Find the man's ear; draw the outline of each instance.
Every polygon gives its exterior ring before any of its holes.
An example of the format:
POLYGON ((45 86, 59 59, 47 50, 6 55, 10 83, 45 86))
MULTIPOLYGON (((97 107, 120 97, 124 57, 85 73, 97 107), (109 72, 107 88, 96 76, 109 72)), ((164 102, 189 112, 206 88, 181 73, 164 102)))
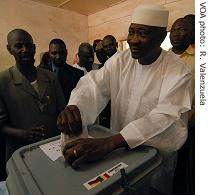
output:
POLYGON ((195 31, 192 31, 191 34, 190 38, 191 38, 190 42, 191 40, 191 44, 195 42, 195 31))
POLYGON ((7 49, 10 54, 12 54, 11 49, 11 48, 7 43, 7 49))
POLYGON ((34 48, 34 52, 36 53, 36 46, 37 45, 33 44, 34 48))
POLYGON ((162 43, 165 39, 167 35, 167 31, 163 31, 162 33, 161 31, 160 38, 161 36, 160 41, 160 46, 162 43))
POLYGON ((167 31, 164 31, 162 39, 162 43, 164 41, 167 35, 167 31))
POLYGON ((81 56, 81 54, 80 53, 77 54, 78 56, 79 59, 81 56))

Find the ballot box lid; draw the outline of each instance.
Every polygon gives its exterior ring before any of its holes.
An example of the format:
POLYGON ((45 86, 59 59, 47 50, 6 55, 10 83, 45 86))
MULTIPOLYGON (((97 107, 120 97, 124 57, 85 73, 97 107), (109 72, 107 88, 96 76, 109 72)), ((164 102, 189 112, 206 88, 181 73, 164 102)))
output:
MULTIPOLYGON (((161 156, 156 148, 141 146, 133 150, 124 149, 118 149, 112 152, 99 161, 90 163, 83 165, 77 170, 72 169, 64 159, 63 157, 58 158, 57 160, 53 161, 40 149, 40 145, 41 145, 60 139, 60 135, 40 142, 23 147, 14 152, 13 156, 10 159, 7 164, 8 177, 6 181, 7 187, 10 195, 78 195, 107 194, 117 191, 122 191, 121 182, 121 175, 120 171, 108 177, 103 177, 104 174, 121 164, 128 165, 125 167, 126 177, 131 183, 137 180, 142 180, 156 168, 161 164, 161 156)), ((93 137, 102 137, 111 135, 112 132, 104 128, 97 126, 91 129, 93 137)))

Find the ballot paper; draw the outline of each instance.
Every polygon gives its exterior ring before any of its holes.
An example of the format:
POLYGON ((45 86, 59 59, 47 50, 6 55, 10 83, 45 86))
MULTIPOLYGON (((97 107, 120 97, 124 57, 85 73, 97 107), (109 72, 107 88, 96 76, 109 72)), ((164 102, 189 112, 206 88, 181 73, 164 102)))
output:
POLYGON ((62 150, 66 144, 77 139, 82 138, 86 138, 88 137, 88 133, 86 125, 85 127, 84 125, 82 133, 79 136, 69 135, 62 133, 61 134, 61 139, 47 143, 47 144, 40 145, 41 150, 53 161, 57 160, 58 158, 62 156, 62 150))
POLYGON ((46 144, 41 145, 39 146, 44 153, 53 161, 57 160, 58 158, 62 156, 61 147, 61 140, 59 140, 61 139, 50 142, 46 144))
POLYGON ((69 135, 62 133, 61 134, 61 149, 63 150, 66 144, 73 141, 78 139, 81 138, 87 138, 89 137, 88 134, 87 126, 83 126, 83 130, 81 134, 78 136, 73 135, 69 135))

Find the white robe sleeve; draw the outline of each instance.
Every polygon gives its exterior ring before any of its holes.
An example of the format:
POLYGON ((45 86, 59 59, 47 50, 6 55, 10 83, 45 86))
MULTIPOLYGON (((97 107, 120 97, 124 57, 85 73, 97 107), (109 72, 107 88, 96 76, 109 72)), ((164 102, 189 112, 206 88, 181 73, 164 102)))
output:
POLYGON ((120 131, 121 134, 124 138, 128 144, 130 148, 136 147, 142 144, 151 145, 165 151, 167 150, 174 151, 181 147, 181 145, 185 142, 187 134, 186 124, 180 119, 181 114, 191 109, 192 90, 191 86, 191 73, 183 69, 174 67, 175 68, 169 68, 166 72, 162 85, 158 103, 156 107, 150 112, 144 116, 138 119, 131 122, 120 131))
POLYGON ((109 78, 110 76, 108 68, 105 66, 98 70, 94 70, 90 72, 81 78, 76 87, 72 92, 71 95, 68 105, 77 105, 80 111, 83 124, 86 125, 93 124, 100 113, 103 110, 110 99, 110 80, 109 78))

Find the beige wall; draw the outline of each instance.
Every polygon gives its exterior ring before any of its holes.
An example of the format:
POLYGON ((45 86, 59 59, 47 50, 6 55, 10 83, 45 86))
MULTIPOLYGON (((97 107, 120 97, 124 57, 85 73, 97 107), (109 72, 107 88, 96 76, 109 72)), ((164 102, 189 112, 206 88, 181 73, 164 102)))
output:
POLYGON ((96 13, 89 16, 88 15, 89 37, 89 41, 91 42, 95 39, 99 38, 103 38, 105 35, 110 34, 114 35, 118 40, 125 40, 127 36, 128 28, 130 24, 130 17, 132 12, 135 7, 141 3, 153 3, 165 5, 169 10, 170 11, 169 20, 169 28, 176 18, 178 18, 190 13, 194 13, 195 6, 194 5, 194 0, 127 0, 127 1, 96 13))
POLYGON ((190 13, 194 13, 194 0, 128 0, 122 3, 88 16, 89 17, 74 12, 56 8, 34 2, 30 0, 0 0, 0 28, 1 26, 0 35, 0 70, 4 69, 14 64, 14 60, 9 54, 6 49, 6 37, 8 32, 15 28, 22 28, 27 30, 33 37, 37 47, 36 60, 36 64, 39 64, 40 52, 47 51, 49 42, 52 38, 60 38, 64 40, 67 46, 69 52, 68 61, 71 64, 80 42, 89 41, 91 44, 94 39, 101 38, 108 34, 112 34, 119 40, 126 40, 128 29, 130 22, 130 16, 134 8, 141 3, 152 3, 163 4, 170 10, 169 27, 175 19, 190 13))
POLYGON ((15 28, 22 28, 28 31, 33 37, 37 48, 36 59, 36 65, 39 61, 40 52, 46 51, 48 48, 49 41, 54 38, 60 38, 64 40, 67 46, 69 53, 68 58, 68 62, 71 63, 76 52, 80 42, 88 41, 88 27, 87 16, 82 15, 75 12, 60 9, 51 7, 30 1, 31 0, 0 0, 0 65, 0 71, 14 64, 13 58, 9 54, 6 49, 6 39, 7 33, 11 30, 15 28))

